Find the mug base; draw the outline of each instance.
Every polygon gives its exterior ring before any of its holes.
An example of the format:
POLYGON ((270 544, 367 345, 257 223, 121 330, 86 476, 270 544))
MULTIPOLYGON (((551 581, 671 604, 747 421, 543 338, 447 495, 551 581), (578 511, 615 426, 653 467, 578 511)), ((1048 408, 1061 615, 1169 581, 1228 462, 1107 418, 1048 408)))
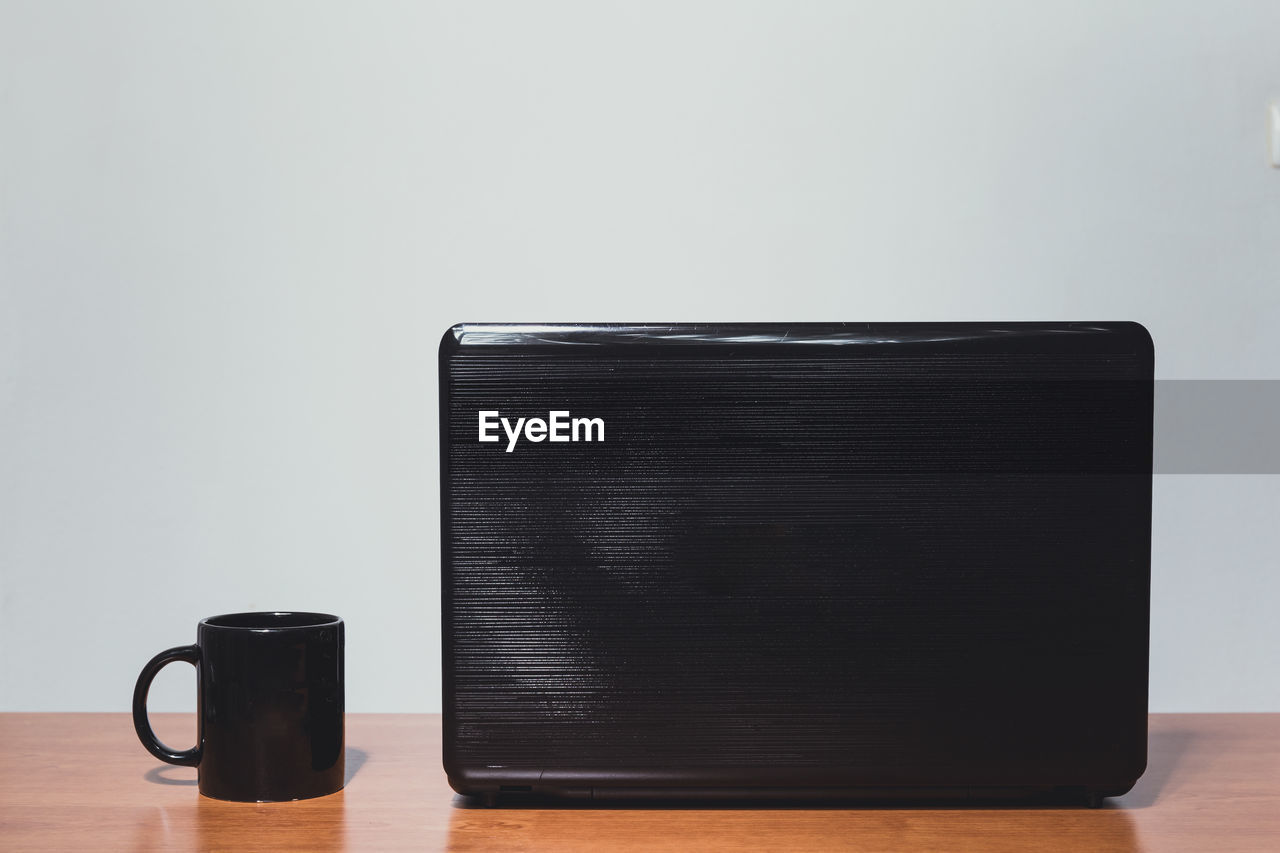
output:
POLYGON ((236 798, 227 796, 221 796, 203 791, 199 791, 200 796, 220 802, 242 803, 249 804, 264 804, 297 802, 329 796, 345 790, 345 784, 335 790, 287 798, 253 799, 236 798))

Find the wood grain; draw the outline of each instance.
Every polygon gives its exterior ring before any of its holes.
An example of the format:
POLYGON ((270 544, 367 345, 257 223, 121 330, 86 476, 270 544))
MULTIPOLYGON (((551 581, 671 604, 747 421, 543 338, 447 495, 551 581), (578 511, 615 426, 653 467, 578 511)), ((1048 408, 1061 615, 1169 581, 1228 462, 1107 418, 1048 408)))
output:
MULTIPOLYGON (((1280 851, 1280 715, 1153 715, 1150 768, 1133 792, 1098 810, 1067 808, 651 808, 472 809, 449 790, 440 767, 440 721, 437 715, 348 715, 348 789, 311 801, 268 805, 224 803, 198 795, 194 770, 159 764, 141 749, 126 714, 0 714, 0 850, 49 850, 453 850, 457 851, 726 850, 1242 851, 1280 851)), ((152 720, 161 739, 179 748, 194 741, 194 722, 188 715, 155 715, 152 720)))

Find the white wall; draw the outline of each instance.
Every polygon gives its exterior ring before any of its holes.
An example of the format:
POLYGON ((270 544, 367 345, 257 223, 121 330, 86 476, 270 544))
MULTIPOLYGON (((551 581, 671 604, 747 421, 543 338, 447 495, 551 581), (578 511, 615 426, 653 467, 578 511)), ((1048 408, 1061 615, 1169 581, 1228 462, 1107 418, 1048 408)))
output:
MULTIPOLYGON (((957 2, 343 3, 3 2, 0 12, 0 709, 125 710, 140 665, 159 648, 193 641, 198 617, 247 608, 326 608, 347 617, 350 710, 431 710, 439 708, 434 346, 455 321, 1140 319, 1156 337, 1160 378, 1280 378, 1280 173, 1265 164, 1264 108, 1280 94, 1280 4, 1272 0, 957 2)), ((1280 477, 1159 476, 1156 481, 1152 701, 1155 710, 1280 710, 1276 668, 1280 477)), ((194 707, 189 669, 158 681, 153 708, 194 707)))

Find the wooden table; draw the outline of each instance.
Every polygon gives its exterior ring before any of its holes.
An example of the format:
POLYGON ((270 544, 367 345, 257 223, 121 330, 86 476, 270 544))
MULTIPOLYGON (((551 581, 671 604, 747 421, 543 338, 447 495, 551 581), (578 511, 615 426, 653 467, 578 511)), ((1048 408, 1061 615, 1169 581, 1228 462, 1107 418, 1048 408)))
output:
MULTIPOLYGON (((138 743, 126 714, 0 714, 0 850, 451 850, 588 851, 601 850, 883 850, 1280 851, 1280 715, 1154 715, 1151 720, 1151 758, 1148 771, 1133 792, 1101 808, 848 807, 726 808, 473 808, 450 791, 440 768, 440 718, 435 715, 348 715, 347 789, 317 800, 268 805, 226 803, 198 796, 193 769, 158 764, 138 743)), ((178 747, 195 741, 191 715, 161 715, 152 718, 160 738, 178 747)))

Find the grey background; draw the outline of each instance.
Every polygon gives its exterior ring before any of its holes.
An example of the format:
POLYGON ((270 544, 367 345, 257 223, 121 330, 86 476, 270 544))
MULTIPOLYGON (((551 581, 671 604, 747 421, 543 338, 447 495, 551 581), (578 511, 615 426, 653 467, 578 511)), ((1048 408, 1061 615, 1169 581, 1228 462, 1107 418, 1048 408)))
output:
MULTIPOLYGON (((140 665, 159 648, 193 641, 198 617, 249 608, 325 608, 347 617, 350 710, 438 710, 435 345, 454 321, 1137 319, 1155 336, 1161 379, 1280 379, 1280 173, 1265 163, 1265 107, 1280 94, 1280 5, 1271 0, 678 3, 0 2, 0 710, 124 710, 140 665)), ((1156 478, 1151 697, 1154 710, 1280 710, 1277 476, 1164 473, 1156 478)), ((194 707, 191 670, 175 666, 156 683, 155 709, 194 707)))

